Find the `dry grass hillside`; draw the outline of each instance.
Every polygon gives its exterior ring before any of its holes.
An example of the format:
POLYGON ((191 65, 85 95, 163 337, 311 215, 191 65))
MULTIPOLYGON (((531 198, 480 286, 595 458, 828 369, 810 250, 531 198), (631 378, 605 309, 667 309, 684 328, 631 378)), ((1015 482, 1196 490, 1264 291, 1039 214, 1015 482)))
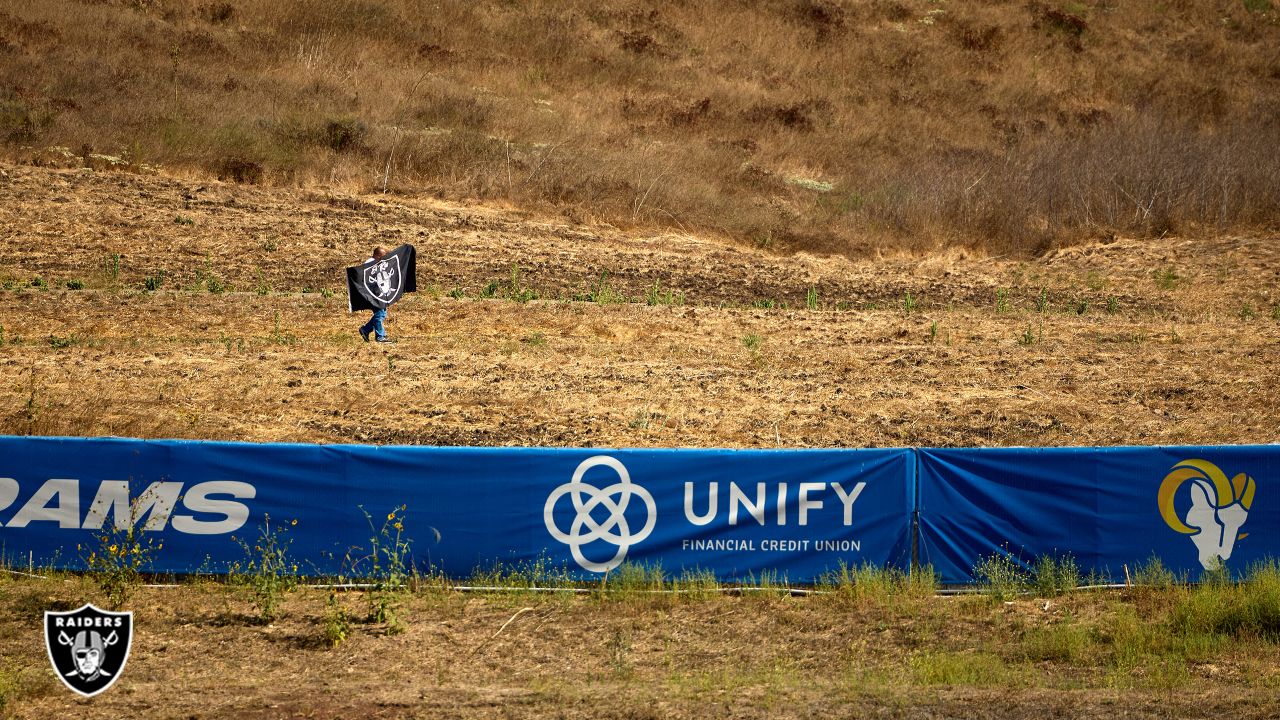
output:
POLYGON ((1115 2, 887 0, 773 0, 769 2, 412 2, 405 0, 44 0, 0 3, 0 140, 10 158, 46 164, 192 172, 239 182, 494 201, 563 214, 571 220, 722 235, 767 249, 861 254, 873 248, 963 246, 1023 256, 1111 236, 1207 235, 1275 228, 1280 219, 1280 16, 1270 0, 1115 2))

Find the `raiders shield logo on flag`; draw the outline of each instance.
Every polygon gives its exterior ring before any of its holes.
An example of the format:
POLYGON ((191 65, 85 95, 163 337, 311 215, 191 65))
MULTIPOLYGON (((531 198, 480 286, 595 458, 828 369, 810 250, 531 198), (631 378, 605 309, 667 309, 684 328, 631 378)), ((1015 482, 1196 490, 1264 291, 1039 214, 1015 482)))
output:
POLYGON ((109 612, 87 604, 76 610, 67 612, 46 612, 44 626, 47 651, 56 674, 68 688, 85 697, 92 697, 106 690, 120 677, 130 652, 132 636, 132 612, 109 612))
POLYGON ((365 288, 381 301, 388 304, 395 300, 403 284, 398 255, 390 255, 363 268, 365 288))
POLYGON ((387 253, 380 260, 372 260, 359 266, 346 268, 350 311, 385 309, 397 301, 406 293, 416 292, 416 251, 412 245, 405 244, 387 253))

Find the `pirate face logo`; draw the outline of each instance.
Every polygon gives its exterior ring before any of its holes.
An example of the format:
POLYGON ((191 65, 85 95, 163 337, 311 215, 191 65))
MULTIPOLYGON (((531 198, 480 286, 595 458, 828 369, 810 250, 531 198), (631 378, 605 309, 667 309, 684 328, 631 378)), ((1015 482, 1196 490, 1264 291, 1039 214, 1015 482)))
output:
POLYGON ((390 302, 396 298, 402 285, 402 276, 400 268, 400 259, 398 255, 389 255, 364 269, 364 285, 371 294, 383 302, 390 302))
POLYGON ((132 612, 115 613, 101 610, 89 603, 73 612, 45 612, 45 631, 46 647, 55 672, 68 688, 81 695, 91 697, 104 691, 114 683, 123 669, 131 647, 132 633, 132 612))

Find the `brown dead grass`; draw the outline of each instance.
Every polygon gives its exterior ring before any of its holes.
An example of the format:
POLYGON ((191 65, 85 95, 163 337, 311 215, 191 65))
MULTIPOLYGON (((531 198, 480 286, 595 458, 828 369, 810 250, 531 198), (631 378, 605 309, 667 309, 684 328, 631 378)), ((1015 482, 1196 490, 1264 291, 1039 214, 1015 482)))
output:
POLYGON ((44 609, 68 609, 103 598, 85 579, 56 577, 50 580, 0 579, 0 665, 19 679, 4 710, 14 718, 76 717, 325 718, 354 717, 564 717, 568 718, 839 717, 1107 718, 1122 710, 1128 717, 1271 717, 1276 710, 1277 646, 1253 640, 1225 641, 1180 667, 1170 681, 1156 674, 1160 658, 1141 658, 1137 666, 1113 663, 1103 629, 1115 618, 1133 612, 1132 598, 1111 594, 1021 600, 1007 605, 978 598, 892 598, 886 603, 851 603, 838 597, 717 597, 687 601, 669 596, 613 598, 424 592, 405 598, 405 632, 393 636, 360 620, 364 603, 358 593, 339 594, 339 602, 355 619, 348 641, 332 649, 323 641, 326 590, 303 590, 288 597, 282 618, 269 626, 256 623, 244 592, 214 583, 138 590, 128 608, 134 612, 135 638, 126 672, 112 689, 90 702, 77 701, 50 675, 40 624, 44 609), (1024 655, 1028 636, 1066 623, 1099 633, 1087 657, 1037 659, 1024 655), (918 671, 922 663, 941 656, 989 662, 997 674, 939 685, 918 671))
POLYGON ((148 0, 137 2, 48 1, 8 5, 0 14, 0 133, 10 156, 45 164, 110 164, 104 155, 244 182, 489 200, 562 213, 573 221, 720 234, 769 249, 864 255, 878 249, 959 246, 1029 256, 1066 244, 1113 236, 1146 237, 1251 232, 1280 224, 1280 59, 1280 14, 1267 2, 1074 3, 782 0, 763 3, 441 2, 428 7, 403 0, 148 0))

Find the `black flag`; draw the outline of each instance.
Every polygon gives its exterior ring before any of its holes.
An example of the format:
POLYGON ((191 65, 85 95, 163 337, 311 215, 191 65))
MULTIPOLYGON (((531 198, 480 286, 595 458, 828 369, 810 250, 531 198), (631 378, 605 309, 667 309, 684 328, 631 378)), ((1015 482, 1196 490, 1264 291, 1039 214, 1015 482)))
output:
POLYGON ((416 251, 412 245, 405 244, 386 254, 379 260, 371 260, 359 266, 346 269, 348 283, 349 311, 383 309, 393 304, 405 293, 416 292, 416 251))

